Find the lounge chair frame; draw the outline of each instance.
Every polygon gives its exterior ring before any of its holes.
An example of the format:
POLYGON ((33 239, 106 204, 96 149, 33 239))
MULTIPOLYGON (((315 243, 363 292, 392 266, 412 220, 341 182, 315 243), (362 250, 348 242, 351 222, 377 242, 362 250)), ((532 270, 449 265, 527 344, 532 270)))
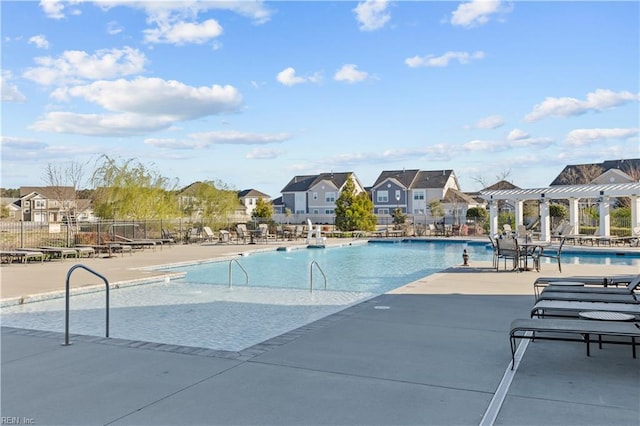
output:
POLYGON ((527 339, 586 342, 586 354, 590 357, 590 335, 595 334, 599 335, 598 343, 631 345, 633 358, 636 358, 636 337, 640 337, 640 323, 634 322, 602 321, 574 320, 526 319, 516 319, 511 323, 510 334, 510 345, 512 358, 511 369, 513 370, 515 362, 515 355, 518 339, 527 339), (632 341, 610 340, 602 339, 602 336, 615 337, 630 337, 632 341), (567 337, 563 335, 578 335, 581 337, 567 337), (552 333, 552 335, 545 334, 552 333))
POLYGON ((636 318, 640 318, 640 304, 629 303, 599 302, 573 301, 547 300, 541 300, 534 305, 530 313, 531 318, 536 317, 540 318, 545 317, 573 318, 578 317, 580 312, 589 311, 595 311, 614 312, 631 314, 636 316, 636 318))

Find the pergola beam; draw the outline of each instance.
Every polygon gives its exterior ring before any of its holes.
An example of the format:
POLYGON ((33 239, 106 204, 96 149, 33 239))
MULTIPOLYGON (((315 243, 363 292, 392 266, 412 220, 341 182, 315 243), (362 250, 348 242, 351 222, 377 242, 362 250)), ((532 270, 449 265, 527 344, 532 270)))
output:
POLYGON ((494 190, 481 191, 479 195, 490 203, 490 221, 492 234, 497 233, 498 201, 508 201, 516 205, 516 224, 522 224, 522 202, 529 200, 537 200, 541 202, 541 240, 550 242, 550 223, 548 202, 552 200, 569 200, 569 206, 570 220, 575 232, 577 231, 578 211, 578 199, 596 199, 599 205, 600 221, 600 236, 610 236, 610 217, 609 210, 611 198, 627 197, 631 199, 631 228, 640 227, 640 181, 631 183, 550 186, 545 188, 494 190))

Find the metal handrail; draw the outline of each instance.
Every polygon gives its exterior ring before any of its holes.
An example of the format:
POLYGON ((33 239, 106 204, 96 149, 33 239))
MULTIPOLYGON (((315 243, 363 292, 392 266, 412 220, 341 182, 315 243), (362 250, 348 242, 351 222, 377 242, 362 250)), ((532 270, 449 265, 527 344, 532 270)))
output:
POLYGON ((310 292, 314 291, 313 290, 313 266, 315 265, 322 275, 324 279, 324 290, 328 289, 327 288, 327 279, 325 273, 317 262, 317 261, 313 260, 310 265, 310 292))
POLYGON ((229 263, 229 288, 233 287, 232 286, 232 264, 235 262, 240 268, 244 273, 246 279, 245 284, 248 285, 249 283, 249 277, 248 273, 245 269, 237 260, 238 259, 231 259, 229 263))
POLYGON ((105 337, 109 338, 109 283, 106 277, 86 266, 81 264, 77 264, 70 268, 66 276, 65 311, 65 341, 63 345, 66 346, 70 345, 69 340, 69 324, 70 302, 70 278, 73 271, 79 268, 83 269, 91 273, 100 278, 104 281, 106 288, 106 326, 105 337))

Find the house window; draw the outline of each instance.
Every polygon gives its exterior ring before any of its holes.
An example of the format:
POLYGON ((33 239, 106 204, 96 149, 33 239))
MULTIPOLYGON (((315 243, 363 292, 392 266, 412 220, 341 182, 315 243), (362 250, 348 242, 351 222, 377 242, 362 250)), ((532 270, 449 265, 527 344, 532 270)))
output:
POLYGON ((313 214, 317 214, 315 215, 319 214, 319 209, 313 209, 313 214))
POLYGON ((317 192, 313 192, 312 197, 313 200, 317 200, 318 198, 318 194, 317 192))
POLYGON ((296 210, 295 214, 304 214, 306 213, 305 210, 296 210))
POLYGON ((388 195, 388 191, 384 190, 379 190, 381 191, 377 191, 377 200, 375 200, 379 203, 387 203, 389 200, 388 195))
POLYGON ((34 209, 46 209, 46 200, 34 200, 34 209))
POLYGON ((413 198, 413 199, 418 201, 425 200, 425 193, 423 192, 415 192, 413 198))
POLYGON ((413 213, 416 214, 421 214, 419 215, 425 214, 425 213, 424 209, 414 209, 413 213))
POLYGON ((378 209, 378 214, 389 214, 389 209, 387 208, 382 208, 378 209))
POLYGON ((333 215, 334 213, 334 209, 325 209, 325 214, 329 215, 333 215))
POLYGON ((335 202, 336 197, 335 192, 327 192, 325 195, 325 202, 329 203, 330 202, 335 202))
POLYGON ((395 198, 398 202, 401 198, 401 192, 400 190, 396 190, 395 193, 395 198))

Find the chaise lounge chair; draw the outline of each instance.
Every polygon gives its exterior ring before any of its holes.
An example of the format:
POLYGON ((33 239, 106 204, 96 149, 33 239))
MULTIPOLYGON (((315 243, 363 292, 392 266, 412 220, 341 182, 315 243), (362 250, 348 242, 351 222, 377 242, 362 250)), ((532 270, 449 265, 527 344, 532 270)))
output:
POLYGON ((614 312, 630 314, 640 318, 640 304, 636 303, 591 302, 585 301, 540 300, 534 305, 530 313, 530 317, 578 317, 580 312, 591 311, 614 312))
POLYGON ((517 339, 527 339, 586 342, 587 357, 590 355, 590 334, 598 334, 600 343, 607 343, 632 345, 633 358, 636 358, 636 338, 640 336, 640 323, 634 322, 602 321, 534 319, 516 319, 511 323, 510 332, 510 345, 512 358, 511 369, 513 370, 515 362, 515 354, 517 347, 517 339), (610 340, 602 340, 602 336, 618 337, 630 337, 632 341, 610 340), (558 335, 575 335, 577 337, 563 337, 558 335))
MULTIPOLYGON (((538 299, 540 295, 550 292, 555 293, 569 293, 592 294, 613 294, 626 295, 633 294, 636 289, 640 288, 640 275, 624 278, 619 277, 614 279, 606 279, 599 278, 599 285, 590 285, 580 286, 556 284, 552 281, 546 284, 543 288, 541 292, 536 292, 536 298, 538 299), (628 283, 624 286, 618 286, 624 282, 628 283)), ((536 281, 533 288, 538 288, 536 281)))
POLYGON ((621 303, 640 304, 640 302, 633 293, 591 293, 552 291, 547 289, 538 296, 536 301, 548 300, 569 301, 599 302, 616 303, 621 303))

